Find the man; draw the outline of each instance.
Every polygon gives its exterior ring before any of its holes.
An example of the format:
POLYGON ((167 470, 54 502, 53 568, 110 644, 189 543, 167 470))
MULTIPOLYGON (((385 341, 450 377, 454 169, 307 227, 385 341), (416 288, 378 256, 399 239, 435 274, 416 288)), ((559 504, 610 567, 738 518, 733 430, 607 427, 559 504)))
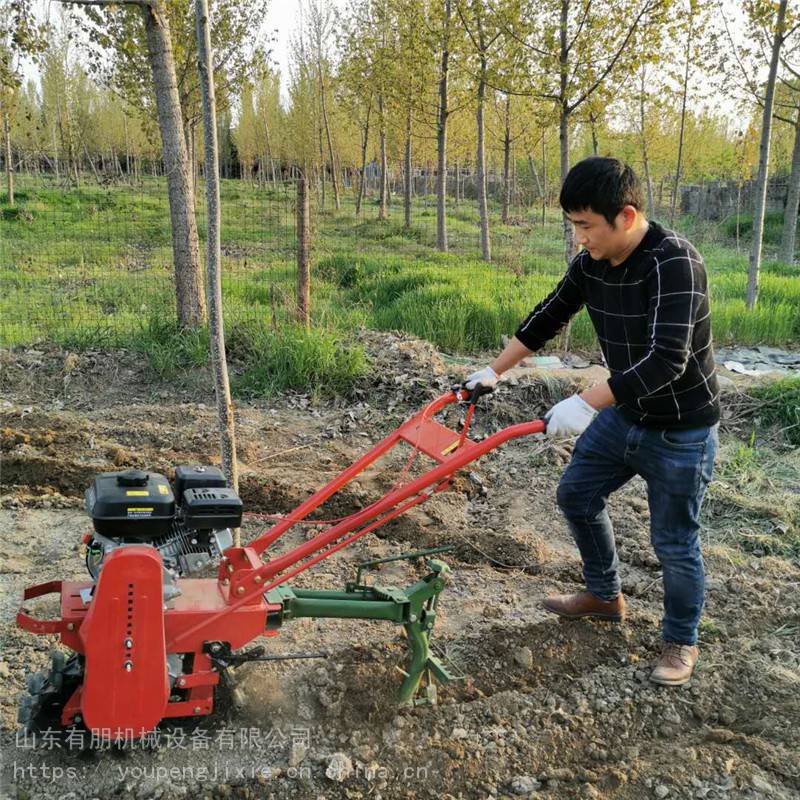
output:
POLYGON ((714 467, 719 411, 704 260, 686 239, 644 218, 642 187, 631 168, 614 158, 591 157, 575 165, 567 175, 559 199, 582 248, 553 292, 538 304, 518 328, 513 339, 491 365, 467 377, 465 387, 494 386, 503 373, 554 337, 585 304, 611 374, 609 380, 559 402, 546 414, 548 436, 578 436, 571 461, 558 486, 557 499, 581 553, 586 591, 547 598, 542 605, 549 611, 567 618, 591 617, 620 621, 625 615, 613 530, 606 508, 608 496, 638 474, 647 482, 651 541, 663 571, 664 613, 662 624, 663 648, 650 680, 663 685, 682 685, 690 679, 698 657, 697 631, 704 600, 704 571, 698 538, 700 506, 714 467))

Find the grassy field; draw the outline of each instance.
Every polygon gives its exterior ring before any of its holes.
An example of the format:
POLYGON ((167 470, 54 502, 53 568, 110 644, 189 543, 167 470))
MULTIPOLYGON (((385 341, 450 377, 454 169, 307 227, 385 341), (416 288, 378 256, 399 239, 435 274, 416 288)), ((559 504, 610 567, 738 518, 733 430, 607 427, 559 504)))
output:
MULTIPOLYGON (((313 213, 313 334, 294 328, 295 245, 293 187, 265 190, 235 181, 223 181, 223 287, 227 337, 231 354, 249 365, 239 380, 241 392, 261 392, 277 386, 321 385, 327 389, 343 385, 365 368, 363 354, 348 341, 358 327, 402 330, 428 339, 445 351, 457 353, 491 352, 564 273, 559 212, 551 209, 543 226, 539 213, 516 213, 513 225, 501 225, 493 208, 493 264, 480 261, 474 204, 453 205, 449 217, 450 254, 435 252, 435 211, 432 197, 415 200, 413 229, 403 231, 401 206, 396 201, 387 222, 377 222, 375 204, 367 202, 361 220, 355 217, 351 194, 345 197, 342 210, 313 213)), ((0 344, 7 346, 47 340, 77 349, 123 347, 144 351, 158 372, 205 363, 206 334, 182 335, 175 328, 168 211, 164 184, 154 179, 138 187, 51 188, 21 177, 16 207, 0 204, 0 344)), ((700 226, 683 219, 678 228, 692 237, 704 255, 710 275, 715 340, 719 343, 788 345, 800 343, 800 269, 767 261, 762 276, 759 306, 753 313, 744 309, 747 255, 732 246, 730 225, 700 226)), ((586 314, 581 312, 572 328, 573 347, 593 349, 594 336, 586 314)), ((204 236, 204 208, 199 191, 198 221, 204 236)))

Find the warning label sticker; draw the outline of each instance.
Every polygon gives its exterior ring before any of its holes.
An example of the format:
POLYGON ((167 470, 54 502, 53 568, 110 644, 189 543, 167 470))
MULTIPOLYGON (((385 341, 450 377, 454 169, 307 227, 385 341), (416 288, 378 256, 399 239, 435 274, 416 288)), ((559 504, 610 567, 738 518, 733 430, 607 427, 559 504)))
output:
POLYGON ((127 507, 127 517, 148 517, 152 515, 154 508, 152 507, 127 507))

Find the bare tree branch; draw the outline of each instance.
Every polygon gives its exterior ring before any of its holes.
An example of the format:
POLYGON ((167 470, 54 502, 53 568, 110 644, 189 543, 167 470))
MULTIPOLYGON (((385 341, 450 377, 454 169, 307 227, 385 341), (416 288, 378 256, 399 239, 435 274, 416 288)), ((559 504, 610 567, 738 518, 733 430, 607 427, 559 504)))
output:
POLYGON ((725 15, 722 0, 718 1, 720 15, 723 21, 724 27, 735 59, 744 79, 748 90, 758 103, 759 95, 755 87, 755 81, 750 78, 746 69, 740 58, 737 47, 730 30, 727 19, 725 15))
POLYGON ((587 0, 584 10, 584 13, 580 21, 577 29, 572 39, 568 44, 566 48, 566 52, 569 53, 580 35, 587 19, 592 4, 592 0, 587 0))
POLYGON ((651 8, 652 3, 648 0, 642 6, 639 12, 629 28, 619 47, 609 63, 596 80, 578 99, 568 106, 568 111, 571 113, 589 97, 601 84, 619 59, 624 51, 638 26, 641 19, 651 8))

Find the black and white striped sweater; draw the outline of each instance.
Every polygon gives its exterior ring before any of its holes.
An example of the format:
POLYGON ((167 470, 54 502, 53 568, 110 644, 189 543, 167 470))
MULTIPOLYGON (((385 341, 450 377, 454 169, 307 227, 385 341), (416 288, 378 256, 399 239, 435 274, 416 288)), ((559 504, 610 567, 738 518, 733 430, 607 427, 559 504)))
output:
POLYGON ((647 427, 684 428, 715 424, 719 418, 719 391, 715 373, 707 280, 703 259, 688 240, 651 221, 642 242, 621 265, 613 266, 606 260, 596 261, 584 250, 577 255, 553 292, 540 302, 520 325, 515 335, 528 349, 537 350, 549 340, 585 305, 595 328, 611 376, 608 383, 620 409, 635 422, 647 427))

